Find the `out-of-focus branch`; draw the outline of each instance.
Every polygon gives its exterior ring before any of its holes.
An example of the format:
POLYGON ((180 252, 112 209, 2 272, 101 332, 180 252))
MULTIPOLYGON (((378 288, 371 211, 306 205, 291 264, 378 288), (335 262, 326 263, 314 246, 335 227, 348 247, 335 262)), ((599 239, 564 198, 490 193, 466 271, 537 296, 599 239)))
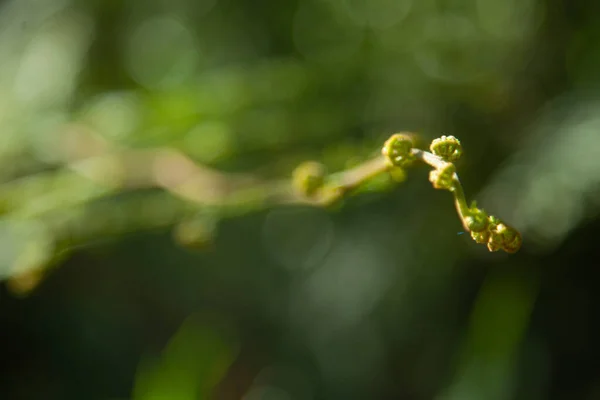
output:
MULTIPOLYGON (((388 173, 401 173, 415 162, 420 161, 431 166, 430 180, 434 188, 448 190, 453 194, 457 211, 464 227, 477 243, 485 243, 490 251, 503 250, 510 253, 517 252, 522 242, 518 232, 495 217, 489 216, 474 204, 468 206, 454 163, 462 154, 462 148, 457 138, 444 136, 431 142, 430 152, 414 148, 410 134, 394 134, 384 144, 381 155, 350 169, 328 174, 324 165, 313 161, 303 163, 294 170, 291 179, 265 180, 251 174, 221 172, 197 163, 180 151, 166 147, 143 149, 123 149, 112 146, 82 129, 67 130, 64 139, 64 163, 62 167, 5 183, 0 186, 0 202, 5 219, 16 221, 41 221, 49 227, 42 230, 53 232, 55 251, 64 250, 91 239, 93 235, 81 228, 95 215, 110 222, 98 226, 98 231, 106 230, 111 234, 154 227, 175 225, 175 235, 180 242, 193 245, 205 243, 212 232, 216 218, 237 215, 279 204, 302 204, 328 207, 373 178, 388 173), (115 204, 102 207, 102 202, 124 193, 143 193, 126 206, 123 199, 118 200, 122 213, 111 222, 110 216, 115 204), (156 197, 160 192, 159 201, 148 202, 144 200, 156 197), (153 219, 152 214, 157 212, 161 216, 153 219)), ((37 271, 56 256, 47 250, 47 236, 43 256, 20 260, 19 270, 27 271, 12 278, 12 285, 19 290, 32 286, 32 271, 37 271)))

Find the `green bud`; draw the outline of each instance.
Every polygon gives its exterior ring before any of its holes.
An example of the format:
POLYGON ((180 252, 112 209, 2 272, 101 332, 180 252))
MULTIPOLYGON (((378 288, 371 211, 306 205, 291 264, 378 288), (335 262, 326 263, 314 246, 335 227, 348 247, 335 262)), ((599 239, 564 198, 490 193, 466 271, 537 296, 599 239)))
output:
POLYGON ((489 222, 488 215, 482 210, 475 207, 470 208, 470 215, 466 216, 465 221, 468 228, 471 232, 482 232, 486 230, 488 226, 489 222))
POLYGON ((430 148, 431 152, 436 155, 448 162, 452 162, 456 161, 461 157, 462 153, 462 146, 459 140, 453 136, 443 136, 432 141, 430 148))
POLYGON ((382 154, 390 166, 404 167, 413 162, 415 158, 411 151, 413 147, 413 141, 408 135, 399 133, 391 136, 385 143, 382 149, 382 154))
POLYGON ((488 242, 489 241, 490 233, 486 230, 482 230, 484 231, 478 232, 471 231, 471 236, 476 243, 483 244, 488 242))
POLYGON ((298 193, 306 197, 312 197, 323 187, 327 173, 325 166, 323 164, 313 161, 308 161, 299 165, 293 172, 293 184, 298 193))
MULTIPOLYGON (((515 229, 499 221, 498 223, 493 225, 490 230, 491 235, 489 243, 493 243, 493 248, 497 247, 503 250, 508 253, 513 253, 517 252, 520 248, 522 243, 522 238, 519 232, 515 229)), ((490 246, 488 243, 488 249, 490 246)))
POLYGON ((488 240, 487 247, 490 252, 494 252, 500 250, 503 246, 502 240, 500 236, 497 235, 492 232, 488 240))
POLYGON ((448 163, 441 168, 434 170, 432 170, 429 175, 429 179, 432 184, 434 188, 439 189, 452 190, 454 183, 454 176, 456 169, 454 165, 450 163, 448 163))

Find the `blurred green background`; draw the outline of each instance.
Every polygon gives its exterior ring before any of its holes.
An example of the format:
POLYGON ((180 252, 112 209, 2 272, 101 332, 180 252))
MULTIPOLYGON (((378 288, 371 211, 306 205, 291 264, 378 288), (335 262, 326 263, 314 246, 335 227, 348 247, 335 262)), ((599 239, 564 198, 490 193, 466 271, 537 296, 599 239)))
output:
MULTIPOLYGON (((600 399, 599 255, 600 221, 600 2, 589 0, 5 0, 0 3, 0 289, 0 399, 192 400, 199 399, 289 400, 332 399, 480 400, 600 399), (170 182, 186 172, 186 163, 152 165, 142 157, 116 162, 110 154, 168 148, 183 152, 200 165, 250 179, 289 179, 294 166, 305 160, 321 160, 332 172, 347 168, 376 155, 385 139, 394 131, 417 131, 424 146, 442 134, 460 137, 466 154, 456 165, 469 199, 521 230, 525 245, 517 255, 491 253, 465 236, 448 192, 432 190, 425 166, 410 169, 406 182, 353 196, 333 211, 297 205, 258 207, 252 202, 263 195, 259 186, 229 207, 187 202, 158 189, 141 188, 136 183, 156 174, 170 182)), ((227 182, 207 179, 201 197, 219 196, 227 182)))

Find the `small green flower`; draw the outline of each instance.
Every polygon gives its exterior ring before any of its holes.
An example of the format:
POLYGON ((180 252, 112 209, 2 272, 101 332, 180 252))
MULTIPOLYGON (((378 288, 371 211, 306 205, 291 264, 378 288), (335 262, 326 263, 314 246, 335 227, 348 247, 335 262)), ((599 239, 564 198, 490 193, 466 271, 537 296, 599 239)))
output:
POLYGON ((382 149, 382 155, 385 157, 388 164, 392 166, 403 167, 407 166, 413 162, 415 158, 411 151, 413 147, 413 142, 409 136, 405 134, 394 134, 386 141, 382 149))
POLYGON ((442 167, 438 169, 432 170, 429 175, 429 179, 432 184, 434 188, 439 189, 452 190, 454 183, 454 176, 456 169, 454 165, 450 163, 448 163, 442 167))
POLYGON ((430 148, 431 152, 436 155, 448 162, 455 162, 461 157, 462 153, 462 146, 459 140, 453 136, 443 136, 432 141, 430 148))

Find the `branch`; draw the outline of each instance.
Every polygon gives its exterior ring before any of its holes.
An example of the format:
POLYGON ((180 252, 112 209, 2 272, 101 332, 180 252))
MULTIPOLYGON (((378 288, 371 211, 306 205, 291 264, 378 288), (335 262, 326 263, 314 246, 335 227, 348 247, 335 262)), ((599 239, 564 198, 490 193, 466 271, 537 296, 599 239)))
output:
POLYGON ((452 136, 443 136, 433 141, 430 147, 431 153, 426 151, 414 148, 410 136, 403 134, 395 134, 386 141, 382 152, 387 158, 389 164, 403 167, 409 165, 415 160, 419 160, 435 168, 430 172, 429 179, 435 188, 450 191, 453 195, 457 212, 465 229, 477 243, 486 244, 490 251, 496 251, 501 249, 508 253, 516 253, 522 245, 522 237, 518 231, 494 216, 487 215, 484 210, 477 208, 475 201, 468 207, 462 185, 457 174, 453 162, 459 159, 462 154, 462 147, 459 140, 452 136))
POLYGON ((485 243, 490 251, 504 250, 509 253, 515 253, 521 247, 522 239, 519 232, 494 216, 489 216, 481 209, 477 208, 475 202, 468 206, 462 185, 457 174, 454 162, 458 160, 462 154, 462 146, 457 138, 450 136, 443 136, 433 141, 430 147, 431 152, 415 148, 410 134, 394 134, 384 144, 381 156, 366 162, 359 166, 327 177, 324 166, 315 162, 308 162, 298 167, 294 174, 294 181, 298 192, 314 204, 319 205, 328 205, 334 202, 356 187, 375 176, 397 169, 406 169, 416 161, 420 161, 434 168, 429 177, 430 181, 436 189, 449 190, 453 195, 457 212, 465 229, 477 243, 485 243))
MULTIPOLYGON (((431 142, 430 152, 415 148, 409 134, 394 134, 385 142, 380 155, 353 168, 330 174, 322 164, 312 161, 301 164, 293 171, 292 178, 269 181, 260 179, 251 174, 225 173, 198 164, 181 152, 167 147, 148 149, 116 149, 107 144, 82 136, 76 136, 70 131, 64 167, 16 180, 0 185, 0 202, 3 214, 11 221, 60 221, 43 230, 52 232, 55 254, 47 253, 45 257, 19 258, 18 271, 40 271, 44 265, 56 259, 56 252, 68 250, 94 236, 89 234, 90 216, 101 215, 108 221, 112 204, 96 211, 96 205, 121 193, 152 189, 162 191, 161 196, 149 199, 154 203, 143 203, 139 199, 117 208, 131 216, 131 227, 122 221, 101 225, 110 234, 153 227, 175 225, 176 238, 188 246, 206 243, 218 218, 238 215, 280 204, 304 204, 327 207, 333 204, 374 177, 397 172, 404 174, 404 170, 418 161, 433 167, 428 177, 434 188, 451 191, 457 212, 465 229, 477 243, 485 243, 490 251, 502 250, 514 254, 522 244, 521 235, 513 228, 493 216, 489 216, 474 203, 468 206, 454 163, 462 153, 461 143, 452 136, 444 136, 431 142), (174 199, 168 206, 158 208, 171 214, 154 219, 145 210, 166 199, 174 199), (65 220, 65 213, 72 214, 65 220), (76 212, 81 209, 88 212, 76 212)), ((30 287, 32 272, 18 273, 11 281, 14 288, 30 287)), ((143 197, 151 198, 147 192, 143 197)))

